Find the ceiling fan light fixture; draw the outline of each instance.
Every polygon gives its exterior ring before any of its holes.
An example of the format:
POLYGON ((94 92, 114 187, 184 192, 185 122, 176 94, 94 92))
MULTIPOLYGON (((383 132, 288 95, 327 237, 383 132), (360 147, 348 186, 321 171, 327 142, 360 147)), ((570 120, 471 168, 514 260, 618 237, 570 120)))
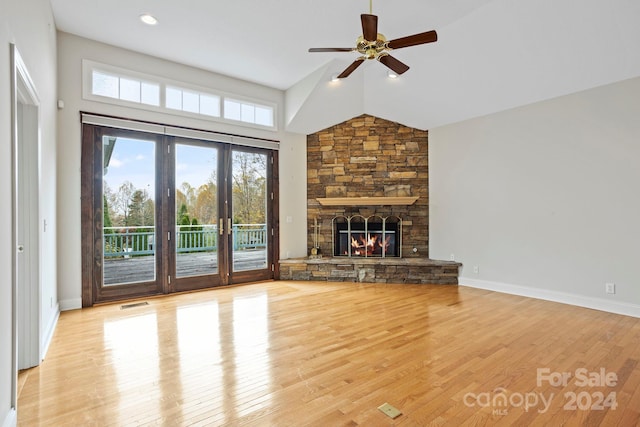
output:
POLYGON ((153 26, 158 24, 158 20, 153 16, 149 14, 143 14, 138 18, 145 24, 153 26))
POLYGON ((339 81, 339 79, 338 74, 332 74, 330 80, 331 82, 335 82, 339 81))
POLYGON ((388 70, 387 73, 387 77, 391 79, 396 79, 400 76, 398 74, 391 70, 388 70))

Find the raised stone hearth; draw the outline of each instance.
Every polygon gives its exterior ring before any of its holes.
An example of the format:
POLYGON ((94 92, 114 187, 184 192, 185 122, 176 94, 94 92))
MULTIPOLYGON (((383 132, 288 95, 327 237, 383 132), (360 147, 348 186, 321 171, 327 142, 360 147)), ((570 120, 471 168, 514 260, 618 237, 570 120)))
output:
POLYGON ((457 284, 460 263, 449 261, 440 261, 421 258, 386 258, 382 259, 366 258, 351 258, 329 257, 331 258, 309 259, 305 258, 282 260, 280 264, 280 279, 285 280, 304 280, 380 283, 444 284, 457 284))

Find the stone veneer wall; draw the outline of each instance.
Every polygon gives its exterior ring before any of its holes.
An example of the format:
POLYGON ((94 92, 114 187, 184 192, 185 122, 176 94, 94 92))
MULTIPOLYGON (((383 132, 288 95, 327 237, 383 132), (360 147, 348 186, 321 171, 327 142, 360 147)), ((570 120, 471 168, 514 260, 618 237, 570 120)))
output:
POLYGON ((333 251, 331 221, 334 216, 360 214, 367 217, 375 213, 382 216, 397 215, 403 219, 403 234, 402 257, 428 257, 429 222, 428 213, 428 132, 408 127, 389 121, 367 115, 363 115, 311 135, 307 136, 308 248, 313 247, 313 233, 314 217, 321 223, 318 240, 321 253, 325 256, 331 256, 333 251), (323 207, 317 202, 316 198, 347 197, 365 197, 402 196, 420 196, 414 205, 407 206, 323 207))

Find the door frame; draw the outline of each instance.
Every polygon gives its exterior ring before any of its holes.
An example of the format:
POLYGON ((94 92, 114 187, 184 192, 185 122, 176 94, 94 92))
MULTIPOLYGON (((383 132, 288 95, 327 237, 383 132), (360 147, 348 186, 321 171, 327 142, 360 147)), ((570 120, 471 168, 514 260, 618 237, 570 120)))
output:
MULTIPOLYGON (((173 293, 205 289, 227 284, 225 277, 221 274, 222 270, 227 268, 225 256, 220 250, 220 245, 218 245, 217 257, 218 273, 214 275, 186 277, 178 277, 176 270, 177 262, 176 244, 178 239, 175 232, 176 216, 176 172, 175 168, 178 145, 185 145, 205 148, 209 148, 207 141, 195 140, 190 140, 186 138, 171 138, 167 143, 171 153, 167 157, 167 166, 166 170, 168 174, 165 178, 169 192, 168 203, 171 208, 167 210, 167 230, 175 237, 168 243, 168 275, 172 278, 166 293, 173 293)), ((223 144, 216 144, 217 154, 217 180, 216 185, 219 191, 224 174, 223 169, 223 144)), ((222 198, 217 196, 217 207, 218 217, 222 218, 224 206, 222 198)))
MULTIPOLYGON (((268 268, 263 270, 258 274, 238 273, 231 278, 220 275, 219 283, 210 284, 207 288, 219 285, 237 284, 251 281, 277 279, 279 272, 279 229, 278 156, 279 142, 275 140, 220 133, 184 127, 174 127, 162 124, 81 112, 82 132, 81 210, 82 246, 82 307, 89 307, 98 302, 108 302, 96 300, 96 289, 98 277, 94 266, 101 261, 101 250, 97 250, 97 245, 102 245, 102 231, 96 227, 96 215, 101 216, 103 208, 102 198, 96 203, 95 198, 94 181, 101 177, 102 171, 95 170, 96 159, 94 130, 98 127, 107 128, 110 133, 121 131, 136 131, 144 133, 164 135, 163 144, 165 149, 181 138, 191 139, 196 142, 210 142, 224 145, 264 149, 270 153, 270 174, 267 178, 267 187, 272 209, 267 225, 271 239, 268 257, 268 268)), ((164 262, 163 271, 157 271, 157 275, 162 282, 161 290, 156 293, 142 293, 134 295, 112 295, 108 301, 114 301, 157 294, 166 294, 176 291, 169 282, 169 264, 164 262)), ((170 163, 171 155, 161 155, 156 160, 163 176, 158 177, 157 182, 162 181, 169 189, 173 188, 166 174, 172 169, 170 163)), ((164 207, 157 206, 156 209, 162 209, 162 226, 171 231, 171 219, 164 207)), ((159 184, 155 192, 164 191, 159 184)), ((174 200, 176 196, 168 198, 167 204, 174 200)), ((156 196, 156 203, 165 198, 156 196)), ((167 244, 164 250, 172 245, 167 244)))
MULTIPOLYGON (((173 269, 169 267, 172 279, 169 288, 169 292, 179 292, 210 288, 217 286, 252 282, 273 279, 277 269, 274 260, 279 247, 279 240, 275 220, 278 216, 278 199, 276 190, 278 181, 277 166, 277 151, 256 147, 239 146, 227 143, 214 142, 218 152, 218 162, 217 166, 218 176, 218 216, 224 232, 220 240, 218 259, 219 273, 213 281, 205 280, 200 276, 178 278, 173 269), (269 246, 271 250, 267 251, 267 268, 259 270, 233 271, 233 236, 227 231, 232 217, 232 206, 233 182, 228 179, 231 175, 233 164, 232 159, 233 153, 238 151, 265 155, 267 159, 266 170, 266 195, 272 209, 267 209, 266 225, 269 235, 269 246)), ((173 156, 169 156, 172 164, 167 166, 171 203, 175 203, 175 171, 172 166, 177 152, 176 146, 182 144, 203 147, 207 147, 211 142, 199 140, 190 140, 183 138, 176 138, 168 142, 173 156)), ((169 245, 171 261, 171 266, 175 266, 175 250, 176 238, 169 245)), ((169 216, 169 224, 176 224, 175 209, 170 209, 169 216)))
MULTIPOLYGON (((260 280, 268 280, 274 278, 279 277, 279 271, 277 259, 279 244, 279 210, 278 205, 279 195, 277 191, 278 185, 278 156, 276 151, 266 151, 260 148, 252 148, 228 146, 225 155, 230 157, 224 160, 225 164, 232 168, 232 162, 230 158, 234 151, 239 151, 253 153, 265 153, 267 156, 267 184, 266 188, 267 198, 276 202, 271 205, 271 209, 267 209, 267 216, 266 221, 268 236, 271 242, 272 250, 267 252, 267 270, 233 271, 233 260, 227 260, 229 274, 225 284, 230 284, 243 283, 260 280)), ((224 200, 232 201, 233 182, 225 182, 224 191, 224 200)), ((231 234, 227 234, 227 246, 229 248, 228 255, 233 251, 233 243, 231 234)), ((231 218, 232 214, 232 206, 228 203, 225 207, 225 218, 231 218)), ((230 176, 230 171, 225 171, 225 176, 230 176)))
MULTIPOLYGON (((106 288, 101 286, 103 279, 103 227, 97 227, 97 220, 103 217, 103 168, 96 165, 102 165, 102 131, 112 136, 134 139, 153 140, 156 144, 155 169, 156 173, 155 184, 155 219, 157 236, 164 232, 167 222, 166 217, 163 213, 166 200, 161 194, 162 188, 160 184, 165 178, 166 159, 158 153, 166 146, 163 136, 153 133, 145 133, 124 129, 107 128, 98 126, 83 126, 81 185, 81 194, 83 202, 81 207, 82 287, 82 307, 88 307, 96 303, 165 293, 168 286, 166 271, 160 270, 161 263, 158 256, 155 257, 156 269, 156 277, 154 281, 137 283, 126 287, 116 286, 106 288)), ((166 244, 164 239, 156 238, 154 242, 156 254, 161 253, 166 244)))
POLYGON ((40 300, 41 290, 40 243, 42 239, 40 227, 39 203, 40 151, 40 103, 36 88, 25 64, 15 44, 10 44, 11 77, 11 203, 11 224, 12 266, 11 270, 12 304, 12 381, 11 409, 17 410, 17 374, 20 366, 28 367, 39 365, 42 359, 40 337, 40 300), (20 266, 20 257, 28 261, 28 277, 21 277, 20 266), (28 197, 29 215, 23 215, 25 209, 20 197, 28 197), (28 242, 20 242, 20 230, 25 230, 30 237, 28 242), (27 243, 26 254, 18 247, 27 243))

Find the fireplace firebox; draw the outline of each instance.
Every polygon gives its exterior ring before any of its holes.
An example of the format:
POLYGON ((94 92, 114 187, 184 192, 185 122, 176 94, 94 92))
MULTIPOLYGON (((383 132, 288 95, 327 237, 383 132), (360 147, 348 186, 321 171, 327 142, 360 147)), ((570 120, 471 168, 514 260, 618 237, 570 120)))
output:
POLYGON ((400 218, 395 216, 385 217, 375 216, 365 217, 358 215, 348 217, 338 216, 333 219, 333 255, 343 257, 376 257, 380 258, 391 257, 401 257, 402 222, 400 218))

